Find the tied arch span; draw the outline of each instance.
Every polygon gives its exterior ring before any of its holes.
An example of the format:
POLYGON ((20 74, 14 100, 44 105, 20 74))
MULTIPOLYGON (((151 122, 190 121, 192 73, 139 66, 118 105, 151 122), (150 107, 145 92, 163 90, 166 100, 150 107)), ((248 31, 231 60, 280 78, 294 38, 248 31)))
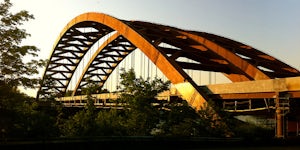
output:
POLYGON ((137 49, 143 52, 161 71, 175 86, 185 99, 194 107, 199 109, 206 100, 207 96, 183 69, 188 69, 220 72, 233 82, 259 80, 299 76, 300 72, 294 68, 271 56, 250 46, 227 38, 212 34, 203 32, 185 30, 169 26, 139 21, 131 21, 123 20, 101 13, 89 12, 80 15, 71 20, 63 29, 54 44, 53 50, 49 59, 37 97, 46 97, 54 92, 59 94, 55 96, 64 96, 76 69, 89 49, 100 39, 110 35, 98 48, 87 64, 82 74, 78 79, 74 95, 84 87, 90 80, 102 86, 113 71, 120 62, 133 51, 137 49), (193 62, 184 62, 179 58, 188 58, 193 62), (166 47, 161 46, 162 42, 172 46, 166 47))

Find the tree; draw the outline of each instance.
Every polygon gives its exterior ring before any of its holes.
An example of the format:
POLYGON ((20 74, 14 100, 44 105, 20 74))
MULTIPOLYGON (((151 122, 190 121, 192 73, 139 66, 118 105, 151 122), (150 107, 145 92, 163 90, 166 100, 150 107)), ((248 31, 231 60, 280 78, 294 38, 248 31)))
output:
POLYGON ((32 98, 28 98, 28 100, 23 102, 23 103, 16 112, 17 116, 14 117, 14 123, 12 128, 11 131, 13 134, 13 136, 20 138, 20 137, 29 138, 42 138, 53 137, 58 136, 58 129, 55 124, 56 119, 55 117, 57 113, 56 110, 50 107, 45 107, 41 109, 38 103, 32 98))
MULTIPOLYGON (((74 116, 70 116, 62 125, 59 125, 60 130, 64 137, 65 136, 69 137, 76 136, 88 136, 95 135, 96 125, 95 119, 96 117, 96 108, 94 104, 94 97, 92 97, 93 90, 94 92, 96 87, 97 89, 97 85, 89 81, 87 86, 83 91, 86 96, 87 96, 86 104, 83 110, 78 111, 74 116)), ((60 118, 59 118, 57 119, 62 119, 60 118)))
POLYGON ((162 131, 160 136, 182 136, 186 137, 191 136, 196 136, 195 129, 196 131, 196 120, 199 119, 199 115, 197 114, 195 108, 194 110, 191 106, 190 107, 186 101, 181 101, 183 102, 174 102, 170 103, 165 107, 167 107, 169 111, 165 111, 164 114, 162 118, 164 120, 162 125, 160 127, 161 131, 162 131))
POLYGON ((137 106, 141 108, 143 108, 143 106, 148 106, 144 104, 148 104, 152 102, 149 100, 154 100, 155 98, 159 93, 169 89, 170 84, 170 80, 165 82, 164 81, 158 78, 154 78, 151 82, 149 78, 145 80, 145 79, 141 78, 137 78, 133 69, 132 68, 126 72, 125 69, 121 69, 122 73, 120 75, 121 79, 120 84, 121 84, 118 88, 121 93, 121 97, 127 102, 135 104, 131 106, 137 106))
POLYGON ((122 85, 118 88, 121 93, 120 100, 128 104, 126 107, 127 122, 125 124, 129 135, 140 136, 150 135, 152 130, 159 122, 159 110, 151 104, 156 100, 155 98, 157 95, 159 93, 169 89, 170 82, 168 81, 165 82, 160 79, 154 78, 151 82, 150 79, 145 80, 142 78, 137 78, 133 69, 128 70, 127 73, 123 68, 120 75, 121 79, 120 84, 122 85))
POLYGON ((9 11, 12 6, 11 0, 4 0, 4 2, 0 3, 0 85, 6 85, 12 88, 15 87, 22 86, 32 88, 38 84, 38 78, 32 78, 32 76, 38 74, 38 67, 42 67, 46 62, 42 60, 35 60, 33 59, 26 62, 25 63, 24 58, 37 57, 38 48, 34 46, 25 45, 21 46, 21 41, 31 35, 24 30, 19 27, 24 24, 22 23, 31 19, 34 19, 34 16, 28 13, 28 11, 23 10, 16 13, 12 13, 9 11))
POLYGON ((200 130, 199 129, 200 134, 203 134, 203 129, 205 129, 204 135, 205 134, 207 134, 211 136, 220 137, 232 136, 232 132, 230 130, 227 125, 227 122, 230 122, 228 117, 226 113, 221 111, 219 108, 213 101, 209 100, 202 106, 200 110, 198 110, 199 118, 197 121, 197 125, 200 130), (216 115, 216 111, 219 116, 221 112, 222 112, 222 116, 221 117, 216 115))
POLYGON ((32 58, 36 57, 39 50, 37 47, 25 45, 21 46, 22 40, 31 35, 19 27, 25 22, 35 18, 27 11, 23 10, 16 13, 11 13, 10 10, 12 3, 8 0, 0 1, 0 115, 0 128, 1 132, 5 131, 6 137, 38 137, 53 136, 52 127, 54 121, 53 117, 49 114, 52 110, 43 111, 39 110, 39 105, 35 99, 25 94, 21 93, 18 89, 19 85, 28 88, 34 88, 38 83, 39 79, 32 77, 38 73, 38 67, 42 67, 46 62, 42 60, 31 60, 25 61, 25 58, 32 58))
POLYGON ((126 121, 124 114, 122 110, 112 109, 108 109, 110 110, 103 110, 99 111, 95 120, 97 125, 97 127, 95 131, 98 135, 103 136, 124 136, 128 135, 126 131, 125 125, 126 121))

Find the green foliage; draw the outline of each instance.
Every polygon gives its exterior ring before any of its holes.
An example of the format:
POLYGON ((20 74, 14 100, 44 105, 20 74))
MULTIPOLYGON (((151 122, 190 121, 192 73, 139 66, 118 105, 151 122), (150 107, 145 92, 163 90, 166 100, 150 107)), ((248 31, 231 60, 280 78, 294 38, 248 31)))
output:
POLYGON ((199 111, 198 109, 199 118, 197 121, 198 126, 199 126, 204 129, 205 129, 206 134, 210 134, 208 135, 213 136, 225 137, 232 133, 228 130, 230 130, 227 126, 226 118, 227 119, 228 119, 225 115, 221 116, 220 115, 220 110, 218 110, 218 106, 213 103, 215 102, 209 101, 205 103, 204 104, 199 111))
POLYGON ((274 136, 274 130, 269 128, 265 128, 248 122, 236 122, 234 127, 232 127, 232 129, 236 135, 235 136, 239 137, 243 137, 243 138, 252 140, 258 138, 273 138, 274 136))
POLYGON ((66 120, 64 124, 60 126, 61 131, 64 136, 89 136, 94 135, 109 136, 113 135, 136 136, 146 136, 151 135, 152 129, 156 126, 159 121, 159 117, 160 113, 158 109, 153 106, 152 103, 155 99, 155 97, 158 93, 168 89, 169 82, 164 82, 158 79, 151 81, 146 81, 141 78, 136 79, 134 71, 132 69, 126 72, 121 73, 121 85, 118 89, 123 92, 120 97, 119 101, 128 103, 123 110, 117 110, 113 109, 109 110, 96 111, 95 107, 93 103, 93 99, 92 95, 98 87, 93 83, 89 83, 86 89, 82 90, 87 96, 87 103, 84 110, 79 111, 73 116, 66 120))
POLYGON ((14 125, 15 132, 18 137, 35 138, 40 138, 53 137, 57 136, 57 129, 55 126, 55 117, 56 113, 54 109, 50 108, 46 109, 40 109, 38 103, 34 100, 30 101, 25 101, 18 111, 17 113, 18 115, 16 119, 16 121, 14 125), (55 113, 52 115, 48 114, 50 113, 55 113))
POLYGON ((122 111, 114 109, 109 109, 111 110, 107 110, 99 111, 96 118, 95 117, 95 121, 97 125, 95 132, 97 132, 99 136, 113 136, 111 135, 118 136, 122 136, 127 135, 126 124, 125 126, 126 120, 124 114, 122 111))
POLYGON ((61 131, 63 135, 68 137, 77 136, 92 136, 94 132, 95 126, 94 114, 89 113, 86 111, 79 111, 79 112, 69 118, 64 124, 61 129, 61 131))
POLYGON ((25 58, 33 58, 37 56, 38 49, 34 46, 22 45, 21 47, 22 40, 31 35, 19 27, 25 22, 35 18, 25 10, 14 13, 9 12, 12 5, 9 0, 0 1, 0 114, 0 128, 1 132, 5 132, 3 137, 17 138, 24 137, 29 138, 42 137, 57 136, 55 125, 55 114, 52 108, 40 110, 39 102, 32 98, 22 93, 18 90, 18 86, 33 88, 38 84, 39 78, 33 78, 34 75, 38 74, 38 68, 44 65, 46 61, 38 60, 31 60, 24 62, 25 58))
POLYGON ((58 135, 57 129, 55 125, 55 120, 56 112, 55 108, 49 107, 42 109, 41 108, 38 101, 33 98, 27 96, 18 92, 13 92, 12 91, 13 95, 9 95, 5 102, 2 96, 2 106, 6 106, 0 108, 1 113, 0 118, 1 118, 0 129, 6 131, 6 137, 15 138, 31 138, 44 137, 42 138, 49 137, 53 137, 58 135))
POLYGON ((144 80, 143 78, 137 78, 133 69, 128 70, 127 72, 123 69, 121 69, 122 73, 120 75, 121 79, 120 84, 122 85, 118 87, 119 91, 123 93, 122 97, 126 98, 128 96, 133 96, 137 97, 150 99, 154 99, 157 94, 164 91, 169 89, 170 84, 170 80, 165 82, 158 78, 154 78, 152 81, 148 81, 151 79, 144 80))
POLYGON ((96 124, 95 120, 96 116, 96 108, 94 104, 92 94, 96 86, 93 83, 89 82, 88 87, 85 89, 83 94, 86 94, 87 96, 87 103, 84 108, 85 109, 78 112, 73 116, 71 116, 63 123, 64 124, 59 126, 60 128, 60 130, 63 136, 71 137, 76 136, 89 136, 94 135, 96 128, 96 124))
POLYGON ((23 22, 32 19, 34 19, 33 15, 29 14, 27 11, 23 10, 13 14, 9 10, 12 5, 9 0, 4 0, 4 3, 0 3, 0 64, 0 80, 6 84, 12 87, 22 86, 27 87, 35 87, 38 83, 38 78, 32 78, 33 75, 38 74, 38 67, 43 67, 46 61, 40 60, 31 60, 27 62, 23 62, 25 57, 29 58, 30 57, 36 57, 39 49, 34 46, 27 46, 29 45, 20 46, 22 40, 30 36, 24 29, 19 28, 20 25, 23 25, 23 22))
POLYGON ((156 125, 159 121, 158 116, 159 111, 155 109, 150 107, 143 107, 146 109, 143 111, 141 111, 137 109, 133 108, 126 111, 126 119, 125 126, 127 130, 127 134, 133 136, 147 136, 151 135, 151 131, 156 125))
POLYGON ((14 108, 22 103, 22 101, 19 101, 23 99, 27 97, 25 95, 20 93, 16 87, 12 87, 9 85, 8 85, 2 81, 0 81, 0 109, 9 110, 13 110, 14 108))
POLYGON ((39 90, 37 95, 39 95, 37 96, 43 95, 43 97, 38 97, 36 98, 42 101, 54 101, 55 99, 55 97, 59 97, 61 96, 59 92, 54 88, 57 83, 55 80, 48 75, 44 75, 43 80, 40 80, 39 86, 40 85, 44 85, 50 88, 48 89, 50 90, 45 91, 43 90, 39 90))
POLYGON ((195 121, 198 117, 195 110, 188 105, 186 101, 181 101, 183 102, 178 102, 170 103, 167 107, 169 111, 164 111, 163 115, 161 117, 162 121, 163 119, 163 124, 159 127, 162 127, 159 129, 163 132, 157 135, 164 136, 195 136, 195 121))
POLYGON ((169 89, 169 82, 164 82, 158 79, 154 79, 153 81, 136 78, 134 71, 131 68, 127 73, 124 69, 121 75, 121 84, 118 88, 122 93, 118 100, 119 102, 125 102, 124 109, 120 110, 114 109, 97 111, 97 110, 93 104, 93 98, 91 95, 98 86, 90 82, 84 91, 88 98, 88 102, 86 105, 85 109, 80 111, 65 121, 63 126, 60 129, 64 136, 90 136, 94 135, 101 136, 164 136, 175 137, 205 136, 224 137, 226 134, 225 126, 221 120, 216 120, 215 109, 211 108, 216 106, 211 102, 209 102, 210 104, 204 105, 202 109, 198 112, 194 109, 184 100, 172 101, 163 105, 153 105, 154 102, 159 102, 154 97, 160 92, 169 89))
POLYGON ((156 101, 155 97, 159 93, 168 89, 169 89, 170 81, 164 82, 160 79, 156 78, 153 81, 145 80, 142 78, 137 78, 133 69, 131 69, 127 72, 123 69, 121 70, 124 71, 120 74, 121 78, 120 85, 119 89, 122 93, 120 97, 120 101, 128 103, 126 111, 127 116, 126 123, 126 128, 128 131, 127 133, 130 135, 141 136, 150 135, 153 128, 158 124, 159 120, 159 110, 152 105, 153 101, 156 101))

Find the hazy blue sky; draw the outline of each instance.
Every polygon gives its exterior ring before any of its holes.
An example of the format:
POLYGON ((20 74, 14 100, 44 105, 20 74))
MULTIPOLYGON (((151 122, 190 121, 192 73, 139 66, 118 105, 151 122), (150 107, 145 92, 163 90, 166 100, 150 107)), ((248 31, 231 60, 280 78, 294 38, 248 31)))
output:
POLYGON ((233 39, 252 46, 260 50, 278 58, 296 68, 300 69, 300 61, 298 58, 300 55, 300 0, 202 0, 47 0, 11 0, 14 9, 19 10, 23 9, 27 10, 35 16, 35 19, 26 23, 26 29, 32 36, 27 41, 37 46, 41 49, 41 58, 48 58, 55 40, 62 29, 71 19, 82 13, 93 11, 105 13, 121 19, 146 21, 164 24, 185 29, 201 31, 213 33, 233 39))
POLYGON ((52 50, 53 45, 58 35, 65 25, 73 18, 82 13, 93 11, 105 13, 120 19, 131 20, 139 20, 169 25, 184 29, 202 31, 216 34, 242 42, 273 56, 295 68, 300 69, 300 0, 47 0, 11 0, 14 10, 27 10, 36 17, 35 19, 28 22, 24 26, 31 37, 26 40, 26 44, 34 45, 41 49, 40 58, 48 58, 52 50))

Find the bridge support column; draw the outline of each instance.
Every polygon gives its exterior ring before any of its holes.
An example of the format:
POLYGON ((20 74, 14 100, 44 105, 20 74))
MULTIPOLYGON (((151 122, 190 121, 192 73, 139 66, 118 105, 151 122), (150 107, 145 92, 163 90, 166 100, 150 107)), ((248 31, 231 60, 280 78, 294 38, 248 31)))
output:
POLYGON ((275 137, 278 138, 285 138, 287 129, 286 127, 286 123, 285 116, 288 112, 289 114, 289 96, 288 94, 276 92, 276 97, 275 101, 276 107, 275 116, 276 122, 276 132, 275 137))
POLYGON ((276 138, 284 138, 284 129, 285 131, 284 126, 284 116, 282 115, 282 111, 280 109, 276 109, 276 136, 275 134, 276 138))

